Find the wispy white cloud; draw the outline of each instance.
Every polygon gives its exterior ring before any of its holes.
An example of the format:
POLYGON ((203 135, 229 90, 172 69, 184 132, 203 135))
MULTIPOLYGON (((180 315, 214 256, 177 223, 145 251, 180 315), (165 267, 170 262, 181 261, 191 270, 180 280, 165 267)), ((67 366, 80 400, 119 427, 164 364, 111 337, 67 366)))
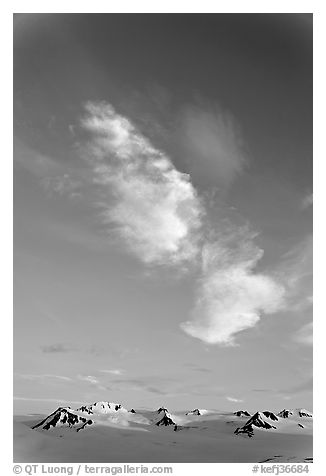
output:
POLYGON ((312 235, 309 235, 305 238, 282 257, 281 262, 277 270, 278 278, 283 282, 286 289, 286 306, 288 311, 295 311, 293 312, 303 311, 308 312, 309 308, 312 309, 313 297, 312 299, 313 290, 312 286, 313 278, 313 239, 312 235))
MULTIPOLYGON (((234 344, 234 334, 253 326, 259 321, 261 313, 271 313, 279 309, 284 289, 269 276, 253 272, 263 252, 254 246, 252 236, 242 236, 243 230, 238 228, 203 245, 204 237, 202 204, 188 176, 177 171, 168 156, 159 150, 126 118, 118 114, 109 103, 87 103, 85 116, 81 120, 81 127, 88 132, 90 139, 83 155, 93 170, 95 183, 99 187, 101 198, 97 203, 101 210, 102 223, 109 227, 114 227, 130 249, 144 262, 150 264, 178 264, 197 257, 202 246, 202 275, 191 321, 182 324, 183 331, 208 343, 234 344), (234 246, 240 240, 240 245, 234 246)), ((224 182, 230 183, 246 164, 241 148, 242 143, 232 120, 221 114, 215 114, 197 109, 189 109, 184 116, 184 131, 192 150, 205 160, 214 163, 224 182)))
MULTIPOLYGON (((204 212, 203 204, 190 180, 189 176, 178 171, 167 154, 158 149, 130 120, 116 112, 112 105, 105 102, 88 102, 85 106, 85 112, 79 123, 88 140, 79 143, 82 154, 90 170, 93 203, 99 211, 100 220, 109 235, 121 237, 125 246, 145 264, 172 265, 201 262, 201 276, 198 282, 194 309, 190 320, 181 324, 182 329, 190 335, 212 344, 234 345, 236 334, 257 324, 262 315, 276 312, 283 306, 286 287, 288 306, 290 290, 299 288, 296 283, 302 279, 298 269, 285 279, 281 271, 278 276, 256 271, 256 267, 264 252, 254 245, 254 235, 243 228, 234 226, 232 230, 225 230, 223 225, 217 224, 218 233, 209 222, 204 212)), ((226 185, 230 184, 246 165, 247 160, 243 151, 243 142, 233 119, 219 111, 193 107, 185 109, 181 122, 184 142, 193 156, 205 164, 203 168, 226 185)), ((74 193, 78 184, 68 175, 49 180, 48 186, 60 194, 74 193)), ((99 385, 95 377, 87 376, 89 384, 99 385)), ((120 375, 117 368, 105 372, 114 375, 120 375)))
POLYGON ((238 403, 240 403, 244 401, 243 399, 238 399, 233 397, 227 396, 226 399, 231 402, 238 403))
POLYGON ((69 400, 58 398, 38 398, 30 397, 14 396, 13 399, 17 401, 26 401, 45 402, 49 402, 69 404, 82 404, 86 402, 80 401, 69 400))
POLYGON ((75 168, 67 167, 66 163, 60 161, 55 158, 40 153, 32 149, 16 137, 14 140, 14 166, 20 169, 23 169, 35 177, 46 192, 51 196, 59 195, 60 196, 67 196, 72 199, 81 198, 81 190, 84 184, 85 178, 80 170, 75 168))
POLYGON ((91 386, 95 386, 98 390, 106 390, 106 387, 103 386, 98 378, 94 376, 90 375, 78 375, 78 380, 85 382, 91 385, 91 386))
POLYGON ((313 345, 313 324, 314 323, 310 322, 301 327, 294 335, 293 338, 295 342, 306 345, 310 346, 313 345))
POLYGON ((81 185, 80 181, 77 180, 71 177, 70 174, 65 173, 65 174, 57 176, 47 176, 42 179, 41 182, 43 186, 49 194, 54 193, 60 195, 67 195, 71 198, 77 198, 81 196, 80 189, 81 185))
POLYGON ((248 161, 244 149, 244 144, 237 124, 233 117, 217 108, 199 105, 197 106, 188 106, 181 115, 181 133, 179 138, 186 153, 192 172, 198 177, 205 180, 213 181, 215 185, 223 188, 229 186, 233 181, 242 171, 248 161))
POLYGON ((189 176, 178 171, 174 166, 168 156, 159 150, 126 118, 118 114, 109 103, 86 103, 86 113, 80 124, 91 136, 83 155, 93 170, 94 181, 99 190, 100 198, 96 204, 101 210, 101 217, 103 225, 113 228, 123 239, 128 248, 144 262, 150 264, 172 264, 184 262, 195 256, 198 250, 196 232, 201 224, 202 207, 196 192, 190 181, 189 176))
POLYGON ((225 234, 217 236, 215 241, 204 245, 202 253, 202 276, 199 282, 195 306, 192 316, 192 320, 181 324, 182 329, 190 335, 210 344, 234 345, 234 336, 239 332, 255 326, 259 322, 262 313, 268 314, 276 312, 283 305, 284 288, 270 276, 260 273, 255 273, 255 268, 264 252, 253 244, 254 235, 244 228, 239 228, 225 234))
POLYGON ((301 205, 302 209, 305 209, 303 210, 310 208, 313 204, 313 195, 312 193, 308 193, 303 199, 301 205))
POLYGON ((99 384, 99 380, 95 377, 90 375, 84 376, 79 374, 78 379, 83 381, 88 382, 95 385, 99 384))
POLYGON ((16 137, 14 139, 14 152, 13 156, 14 160, 14 166, 17 166, 26 170, 37 178, 41 179, 46 176, 54 174, 58 174, 60 171, 60 167, 58 163, 52 158, 36 151, 27 146, 26 144, 16 137))

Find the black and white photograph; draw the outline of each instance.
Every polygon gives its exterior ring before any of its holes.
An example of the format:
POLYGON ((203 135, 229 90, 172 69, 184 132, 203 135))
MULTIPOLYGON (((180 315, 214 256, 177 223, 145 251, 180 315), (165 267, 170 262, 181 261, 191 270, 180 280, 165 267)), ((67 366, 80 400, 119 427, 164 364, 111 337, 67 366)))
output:
POLYGON ((298 464, 308 474, 313 455, 313 13, 13 13, 13 463, 162 464, 160 473, 172 463, 207 463, 298 464))

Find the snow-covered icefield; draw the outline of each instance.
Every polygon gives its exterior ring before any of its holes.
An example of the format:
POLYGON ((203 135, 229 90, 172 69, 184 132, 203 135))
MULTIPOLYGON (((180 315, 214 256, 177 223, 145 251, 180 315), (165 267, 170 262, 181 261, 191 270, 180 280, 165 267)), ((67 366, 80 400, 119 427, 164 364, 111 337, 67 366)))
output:
POLYGON ((121 407, 116 409, 115 405, 107 402, 100 402, 75 410, 68 408, 60 408, 48 416, 42 415, 14 416, 14 462, 93 462, 110 463, 201 462, 262 462, 266 461, 285 462, 312 462, 312 415, 307 416, 298 410, 291 410, 289 414, 265 412, 238 415, 228 412, 197 410, 193 412, 170 412, 164 409, 154 411, 137 409, 133 413, 121 407))

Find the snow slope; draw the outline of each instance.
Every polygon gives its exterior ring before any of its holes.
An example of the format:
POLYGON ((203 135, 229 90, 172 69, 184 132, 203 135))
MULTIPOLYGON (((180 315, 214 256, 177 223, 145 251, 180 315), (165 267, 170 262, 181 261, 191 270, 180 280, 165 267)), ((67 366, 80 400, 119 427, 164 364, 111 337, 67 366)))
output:
MULTIPOLYGON (((176 462, 260 462, 268 459, 278 461, 304 461, 308 458, 312 458, 312 417, 304 417, 295 412, 287 418, 280 417, 275 421, 266 415, 267 411, 254 414, 242 427, 246 426, 251 419, 254 436, 249 439, 245 433, 234 434, 244 416, 239 417, 230 412, 219 412, 211 410, 202 415, 190 412, 186 415, 184 411, 171 413, 166 409, 159 411, 135 409, 136 413, 117 410, 110 403, 110 409, 105 405, 106 412, 99 411, 90 414, 82 407, 76 410, 58 409, 46 418, 26 417, 16 417, 14 425, 14 462, 176 462), (49 430, 44 427, 52 420, 59 410, 60 415, 55 426, 49 425, 49 430), (268 429, 254 425, 261 420, 276 428, 268 429), (78 431, 84 423, 81 417, 94 422, 86 427, 82 431, 78 431), (70 417, 65 421, 60 421, 67 412, 79 418, 76 422, 74 417, 70 417), (164 419, 171 419, 173 423, 168 425, 156 424, 164 419), (299 423, 305 427, 299 427, 299 423)), ((90 409, 90 405, 85 406, 88 410, 101 409, 101 403, 90 409)))

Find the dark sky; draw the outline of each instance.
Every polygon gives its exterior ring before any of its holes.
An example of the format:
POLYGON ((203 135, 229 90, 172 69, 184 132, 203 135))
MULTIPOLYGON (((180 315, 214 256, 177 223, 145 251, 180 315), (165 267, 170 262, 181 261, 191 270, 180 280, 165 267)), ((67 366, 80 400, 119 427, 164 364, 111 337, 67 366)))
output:
MULTIPOLYGON (((311 353, 312 181, 312 14, 15 14, 14 19, 14 212, 16 299, 17 396, 28 399, 53 397, 53 386, 64 365, 65 371, 55 396, 66 400, 95 399, 107 385, 118 401, 127 393, 131 405, 145 401, 154 405, 153 382, 172 405, 181 407, 185 396, 190 407, 235 405, 234 400, 245 401, 254 408, 261 396, 252 389, 265 388, 266 406, 284 406, 286 397, 293 406, 310 406, 311 353), (117 181, 119 168, 107 169, 113 156, 130 146, 129 139, 116 150, 109 139, 124 137, 126 124, 134 124, 138 131, 132 140, 147 140, 146 155, 152 146, 155 158, 160 151, 171 161, 170 188, 163 187, 161 171, 155 179, 143 170, 135 179, 121 166, 134 188, 121 188, 117 181), (160 252, 172 249, 202 204, 205 209, 196 249, 198 255, 191 271, 156 262, 160 252), (211 314, 203 324, 192 313, 205 289, 199 285, 204 282, 212 290, 211 314), (107 148, 101 176, 87 147, 99 148, 104 127, 107 148), (213 264, 217 251, 232 260, 220 275, 218 266, 210 273, 208 264, 196 262, 207 253, 213 264), (113 187, 120 206, 114 228, 103 219, 117 211, 111 195, 113 187), (124 230, 132 230, 135 246, 131 251, 120 224, 124 216, 124 230), (275 308, 280 287, 286 291, 286 302, 282 308, 275 308), (235 288, 241 290, 233 295, 227 284, 235 268, 235 288), (179 203, 185 190, 193 195, 185 209, 179 203), (103 382, 102 368, 115 376, 116 382, 103 382), (162 335, 172 349, 168 356, 158 337, 162 335), (223 347, 220 342, 229 344, 235 334, 239 347, 223 347), (178 171, 189 174, 189 188, 184 178, 178 171), (225 381, 225 365, 233 370, 225 381), (112 237, 117 229, 121 231, 117 243, 112 237), (292 392, 292 388, 304 389, 305 394, 292 392), (205 372, 194 372, 193 367, 206 368, 205 372), (217 295, 225 287, 225 296, 217 295)), ((136 145, 136 153, 127 157, 132 166, 139 158, 136 145)))

